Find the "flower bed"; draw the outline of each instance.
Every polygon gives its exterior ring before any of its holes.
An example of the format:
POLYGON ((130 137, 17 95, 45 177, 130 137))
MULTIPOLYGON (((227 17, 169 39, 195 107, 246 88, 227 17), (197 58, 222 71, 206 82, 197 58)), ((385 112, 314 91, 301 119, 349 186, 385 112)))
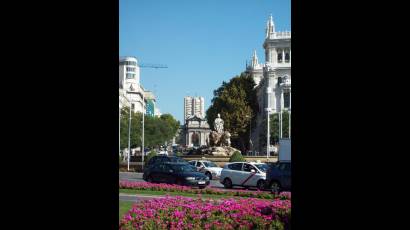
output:
POLYGON ((120 229, 126 230, 131 229, 216 229, 264 229, 283 230, 290 229, 291 207, 290 200, 263 200, 250 198, 246 199, 225 199, 218 201, 203 200, 177 196, 173 197, 168 196, 164 198, 148 200, 137 203, 132 208, 120 221, 120 229))
POLYGON ((191 187, 185 186, 166 184, 160 184, 145 182, 139 182, 119 181, 119 188, 122 189, 146 190, 151 191, 157 191, 178 192, 182 192, 196 194, 204 194, 225 195, 230 196, 249 197, 267 199, 275 199, 277 198, 285 200, 290 200, 291 196, 291 192, 283 192, 278 195, 275 195, 268 192, 260 191, 247 191, 239 190, 233 191, 223 190, 215 188, 197 189, 192 189, 191 187))

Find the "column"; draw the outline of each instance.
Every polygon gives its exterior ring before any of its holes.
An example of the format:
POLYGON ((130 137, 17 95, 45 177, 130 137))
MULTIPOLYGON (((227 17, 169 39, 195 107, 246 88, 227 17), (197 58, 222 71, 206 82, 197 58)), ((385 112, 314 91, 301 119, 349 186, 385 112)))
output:
POLYGON ((289 87, 289 112, 291 109, 291 90, 289 87))
POLYGON ((285 63, 285 48, 283 48, 282 51, 282 63, 285 63))
POLYGON ((285 91, 281 90, 281 96, 280 107, 280 111, 282 111, 284 107, 284 92, 285 91))
POLYGON ((289 48, 289 63, 291 63, 291 48, 289 48))

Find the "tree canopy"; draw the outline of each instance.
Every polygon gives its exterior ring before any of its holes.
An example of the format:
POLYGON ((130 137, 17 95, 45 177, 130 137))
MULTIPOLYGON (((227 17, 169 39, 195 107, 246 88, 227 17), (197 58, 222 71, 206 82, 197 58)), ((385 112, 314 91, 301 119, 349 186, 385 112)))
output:
MULTIPOLYGON (((179 122, 170 114, 164 114, 159 117, 154 117, 145 115, 144 120, 144 147, 156 147, 162 145, 167 141, 171 140, 175 135, 179 126, 179 122)), ((131 148, 135 148, 141 146, 142 140, 142 113, 135 113, 131 112, 131 123, 130 144, 131 148)), ((129 108, 126 107, 121 110, 120 131, 120 145, 121 149, 128 148, 128 139, 129 117, 129 108)))
POLYGON ((241 75, 233 78, 228 82, 223 82, 221 87, 220 87, 214 91, 214 97, 212 100, 212 104, 206 112, 207 121, 212 129, 214 129, 214 124, 213 123, 219 112, 224 122, 224 129, 231 133, 231 140, 232 146, 239 149, 244 152, 248 148, 249 142, 250 122, 254 122, 258 108, 258 105, 255 88, 255 83, 252 77, 245 73, 241 73, 241 75))

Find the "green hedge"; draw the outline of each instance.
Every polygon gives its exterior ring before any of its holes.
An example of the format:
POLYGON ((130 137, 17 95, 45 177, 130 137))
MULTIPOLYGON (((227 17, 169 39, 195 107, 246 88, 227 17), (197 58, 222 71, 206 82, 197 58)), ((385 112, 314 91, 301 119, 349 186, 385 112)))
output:
POLYGON ((242 155, 239 151, 235 151, 237 152, 234 152, 232 156, 230 157, 229 162, 241 162, 245 161, 244 157, 242 155))

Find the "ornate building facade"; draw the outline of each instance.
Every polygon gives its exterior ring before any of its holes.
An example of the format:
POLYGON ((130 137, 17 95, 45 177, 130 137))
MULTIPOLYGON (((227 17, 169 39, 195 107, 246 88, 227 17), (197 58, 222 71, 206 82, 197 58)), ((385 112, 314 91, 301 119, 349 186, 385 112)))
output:
POLYGON ((277 32, 271 15, 266 25, 265 38, 263 45, 265 52, 265 64, 260 64, 255 50, 251 61, 246 67, 246 72, 252 76, 256 84, 257 95, 259 106, 259 110, 256 119, 256 127, 252 131, 251 137, 252 143, 252 150, 266 153, 266 139, 260 137, 266 136, 267 131, 266 120, 268 114, 280 113, 284 111, 291 111, 291 31, 277 32))

